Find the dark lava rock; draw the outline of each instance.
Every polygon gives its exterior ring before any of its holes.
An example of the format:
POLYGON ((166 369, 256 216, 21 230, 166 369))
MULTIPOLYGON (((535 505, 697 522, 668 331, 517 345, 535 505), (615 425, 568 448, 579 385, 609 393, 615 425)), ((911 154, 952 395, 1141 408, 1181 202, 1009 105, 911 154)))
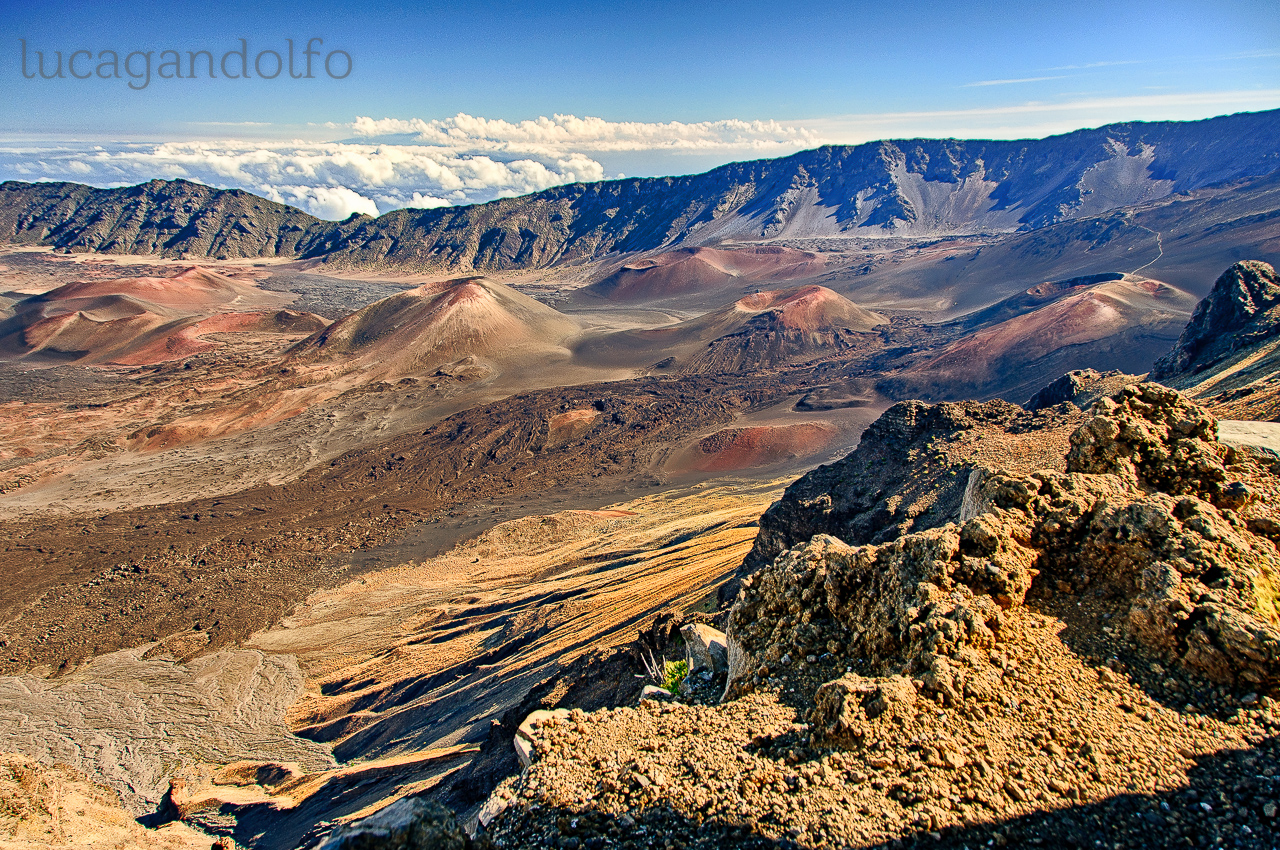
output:
POLYGON ((739 590, 742 578, 774 560, 784 550, 804 543, 816 534, 828 534, 852 545, 887 542, 909 532, 936 527, 959 518, 960 506, 974 463, 956 458, 939 447, 961 432, 976 428, 1003 433, 1016 433, 1048 427, 1061 423, 1003 400, 948 402, 932 405, 917 400, 896 403, 868 428, 854 452, 833 464, 819 466, 791 485, 760 519, 760 531, 739 573, 719 591, 722 604, 731 603, 739 590))
POLYGON ((1182 375, 1201 372, 1222 361, 1232 354, 1276 334, 1280 326, 1280 312, 1274 309, 1280 301, 1280 279, 1271 265, 1258 261, 1244 261, 1233 264, 1216 282, 1210 294, 1198 304, 1189 323, 1172 351, 1156 361, 1148 377, 1153 380, 1164 380, 1182 375))
MULTIPOLYGON (((483 845, 472 841, 458 824, 453 813, 439 804, 419 798, 401 799, 372 815, 343 826, 332 834, 321 846, 322 850, 449 850, 469 850, 483 845)), ((490 846, 486 841, 483 846, 490 846)))

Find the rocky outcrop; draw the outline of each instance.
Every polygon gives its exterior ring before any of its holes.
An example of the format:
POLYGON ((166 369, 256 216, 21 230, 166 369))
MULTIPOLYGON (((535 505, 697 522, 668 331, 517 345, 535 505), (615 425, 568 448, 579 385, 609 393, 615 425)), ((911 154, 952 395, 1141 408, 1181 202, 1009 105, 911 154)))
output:
MULTIPOLYGON (((728 605, 736 595, 742 578, 772 561, 784 550, 804 543, 816 534, 827 534, 853 545, 888 542, 905 533, 939 526, 957 520, 971 470, 988 461, 984 441, 993 445, 1015 433, 1051 446, 1054 433, 1065 449, 1065 437, 1073 423, 1081 421, 1079 414, 1059 411, 1030 412, 1000 399, 987 402, 946 402, 934 405, 914 400, 895 404, 864 432, 856 450, 838 462, 816 468, 788 487, 782 498, 761 517, 759 533, 741 571, 721 592, 721 603, 728 605)), ((1042 465, 1052 467, 1054 460, 1027 451, 1021 460, 1027 472, 1042 465)))
POLYGON ((1149 376, 1152 380, 1164 381, 1181 376, 1205 372, 1237 352, 1275 336, 1280 327, 1280 312, 1274 309, 1280 302, 1280 279, 1272 265, 1258 261, 1242 261, 1234 264, 1217 279, 1210 294, 1197 305, 1191 320, 1171 352, 1156 361, 1149 376))
MULTIPOLYGON (((1121 600, 1130 634, 1150 650, 1220 684, 1257 688, 1280 687, 1280 571, 1277 567, 1275 500, 1280 487, 1274 466, 1217 442, 1214 418, 1173 390, 1149 383, 1131 386, 1093 406, 1093 417, 1072 435, 1066 472, 1042 471, 1023 478, 993 473, 982 481, 977 499, 987 510, 965 522, 909 533, 885 544, 852 546, 823 534, 787 552, 747 581, 729 616, 730 655, 737 655, 729 694, 764 683, 786 658, 825 658, 877 679, 908 674, 948 703, 996 698, 1000 677, 995 658, 1009 610, 1022 607, 1034 585, 1053 592, 1121 600)), ((824 723, 814 734, 840 737, 858 725, 848 718, 850 699, 861 705, 869 684, 834 687, 819 714, 824 723)))
POLYGON ((1237 828, 1241 846, 1263 847, 1274 826, 1274 788, 1248 779, 1272 754, 1280 673, 1280 612, 1276 608, 1279 469, 1273 458, 1220 443, 1213 418, 1173 390, 1142 382, 1098 402, 1062 444, 1059 468, 1010 475, 999 455, 1022 447, 1005 443, 969 476, 967 521, 908 531, 884 542, 853 545, 822 533, 787 550, 747 580, 728 618, 728 693, 714 705, 700 699, 595 712, 539 730, 539 757, 524 773, 499 787, 504 812, 489 824, 495 840, 515 847, 556 840, 574 846, 606 846, 651 834, 688 846, 1020 846, 1033 843, 1084 844, 1099 834, 1136 836, 1150 846, 1184 846, 1188 837, 1237 828))
POLYGON ((1139 381, 1141 377, 1126 374, 1116 370, 1102 372, 1092 369, 1070 371, 1037 392, 1024 406, 1028 411, 1037 411, 1067 403, 1085 411, 1103 397, 1119 391, 1123 386, 1139 381))

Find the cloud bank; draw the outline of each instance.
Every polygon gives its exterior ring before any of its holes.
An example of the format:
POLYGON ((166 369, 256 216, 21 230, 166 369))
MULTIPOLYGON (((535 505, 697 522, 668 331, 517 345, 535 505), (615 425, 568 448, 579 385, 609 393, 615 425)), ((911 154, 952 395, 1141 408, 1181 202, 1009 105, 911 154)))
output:
POLYGON ((604 152, 609 151, 733 151, 769 153, 814 146, 822 141, 817 134, 803 127, 790 126, 774 121, 744 121, 736 119, 693 123, 671 122, 611 122, 598 118, 557 115, 514 123, 460 113, 452 118, 439 120, 405 119, 358 117, 351 127, 358 136, 367 137, 412 134, 417 143, 447 148, 556 155, 572 151, 604 152))
POLYGON ((126 143, 80 144, 0 143, 0 173, 18 180, 69 180, 103 186, 128 185, 156 178, 185 178, 221 188, 239 188, 307 210, 321 218, 340 219, 357 212, 373 215, 402 207, 426 208, 471 203, 524 194, 567 183, 603 180, 607 173, 596 155, 602 152, 633 151, 722 153, 731 157, 780 155, 819 143, 813 132, 772 122, 720 121, 696 123, 611 122, 562 114, 516 123, 461 114, 445 120, 357 118, 353 123, 330 127, 353 136, 330 142, 217 140, 147 144, 126 143))

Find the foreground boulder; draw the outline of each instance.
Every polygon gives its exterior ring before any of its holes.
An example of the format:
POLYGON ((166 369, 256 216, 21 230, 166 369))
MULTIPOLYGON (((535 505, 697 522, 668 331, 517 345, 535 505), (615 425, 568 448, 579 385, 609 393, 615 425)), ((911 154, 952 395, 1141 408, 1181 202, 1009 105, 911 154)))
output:
POLYGON ((811 721, 817 736, 828 741, 860 745, 871 742, 883 725, 912 717, 917 713, 917 691, 910 680, 899 675, 876 680, 849 673, 844 676, 825 684, 817 691, 811 721))
POLYGON ((723 672, 727 665, 727 639, 724 633, 707 625, 699 623, 691 623, 683 626, 680 631, 685 643, 688 674, 704 672, 715 674, 723 672))

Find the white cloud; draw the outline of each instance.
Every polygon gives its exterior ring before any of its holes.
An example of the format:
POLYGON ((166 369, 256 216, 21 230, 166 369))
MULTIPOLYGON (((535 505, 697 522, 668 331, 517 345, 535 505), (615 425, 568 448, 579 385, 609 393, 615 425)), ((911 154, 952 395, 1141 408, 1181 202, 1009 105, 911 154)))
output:
POLYGON ((295 205, 323 218, 344 218, 353 211, 374 214, 405 206, 428 208, 530 193, 564 183, 601 180, 605 173, 600 163, 582 154, 504 159, 482 153, 420 145, 341 143, 275 143, 228 140, 152 144, 76 145, 0 145, 0 171, 23 179, 72 180, 99 185, 126 185, 156 178, 184 178, 223 188, 235 187, 295 205))
POLYGON ((664 151, 696 152, 730 150, 746 153, 787 152, 817 145, 823 140, 811 130, 774 121, 746 121, 734 119, 691 123, 677 122, 613 122, 598 118, 559 114, 516 122, 478 117, 460 113, 451 118, 434 120, 358 117, 350 126, 355 135, 368 138, 411 135, 417 143, 446 149, 558 155, 573 152, 664 151))
POLYGON ((446 199, 425 195, 419 192, 415 191, 407 201, 405 205, 410 208, 427 209, 449 206, 451 204, 446 199))
POLYGON ((263 196, 275 201, 285 203, 304 209, 321 218, 335 220, 345 219, 354 213, 376 216, 380 213, 376 202, 346 187, 274 186, 263 192, 263 196))
POLYGON ((374 214, 402 207, 431 208, 521 195, 572 182, 600 181, 607 176, 599 156, 611 152, 651 152, 656 155, 696 153, 745 157, 777 156, 820 143, 813 131, 769 121, 726 120, 694 123, 609 122, 599 118, 558 115, 516 122, 459 114, 450 119, 436 120, 361 117, 333 128, 357 135, 354 141, 219 140, 171 141, 152 144, 0 144, 0 172, 26 179, 73 180, 100 185, 125 185, 155 178, 186 178, 222 188, 236 187, 297 206, 323 218, 341 219, 353 212, 374 214))
POLYGON ((1036 82, 1066 78, 1069 75, 1057 75, 1053 76, 1043 76, 1009 79, 997 79, 978 81, 964 84, 964 87, 983 87, 1009 85, 1036 82))

